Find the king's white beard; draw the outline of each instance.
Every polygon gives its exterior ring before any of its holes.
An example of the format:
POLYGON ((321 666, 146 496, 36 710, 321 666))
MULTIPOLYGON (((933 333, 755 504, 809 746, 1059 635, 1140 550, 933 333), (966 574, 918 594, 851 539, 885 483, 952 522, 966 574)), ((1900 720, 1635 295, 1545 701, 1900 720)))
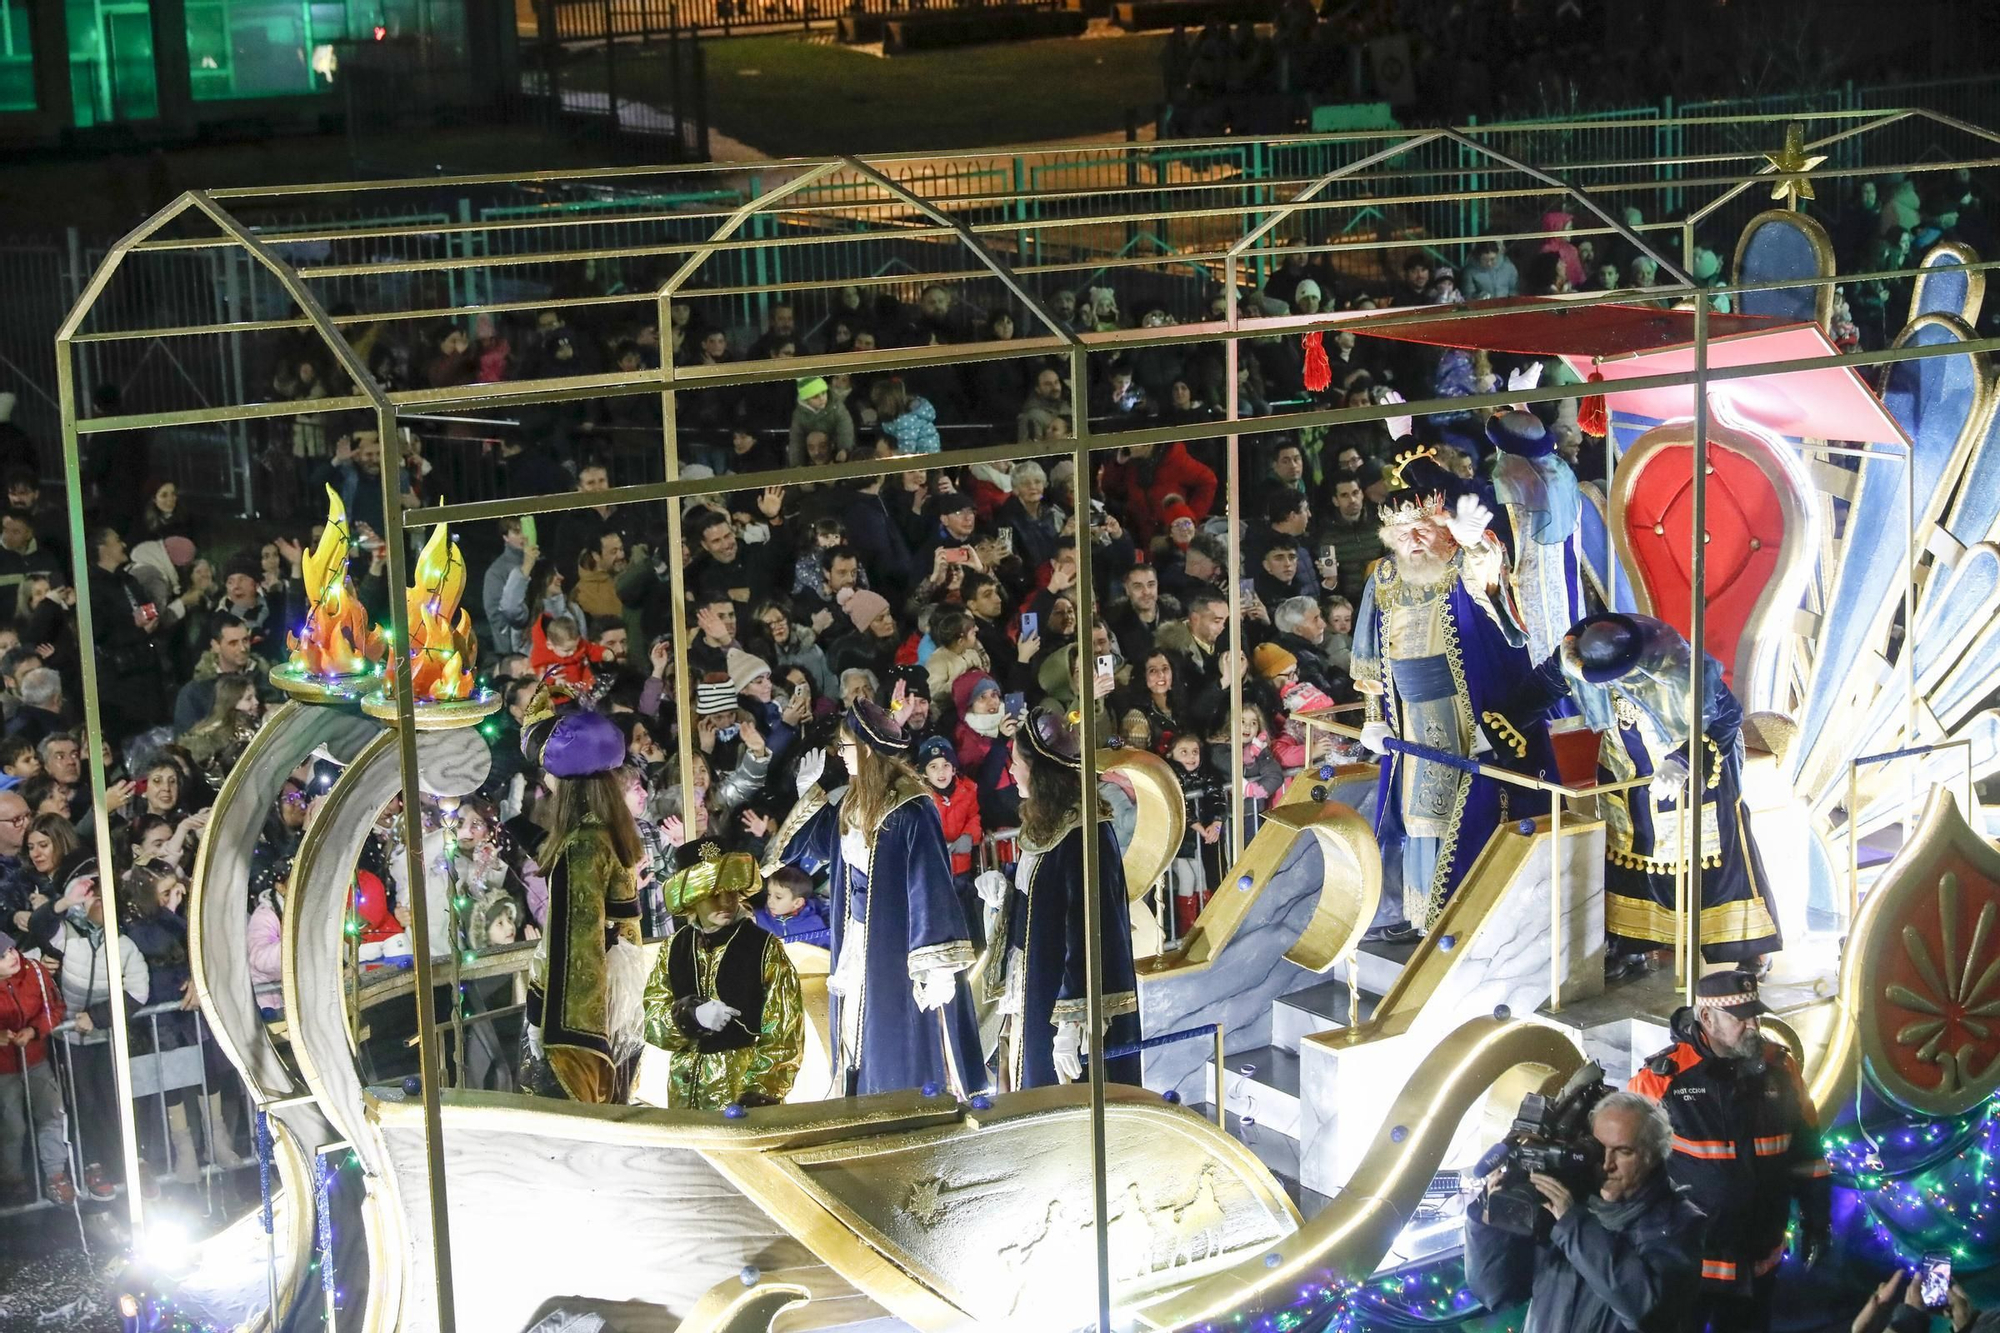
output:
POLYGON ((1439 558, 1428 553, 1411 551, 1406 553, 1398 553, 1395 558, 1398 573, 1404 580, 1422 583, 1436 582, 1445 576, 1451 566, 1449 558, 1439 558))

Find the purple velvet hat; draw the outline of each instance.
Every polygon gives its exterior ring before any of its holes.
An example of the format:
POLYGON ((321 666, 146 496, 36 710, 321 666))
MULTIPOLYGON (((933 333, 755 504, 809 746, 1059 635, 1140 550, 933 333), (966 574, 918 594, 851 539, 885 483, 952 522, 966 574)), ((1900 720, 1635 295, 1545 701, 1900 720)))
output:
POLYGON ((622 765, 627 754, 623 734, 610 719, 589 709, 570 704, 566 698, 544 686, 536 695, 527 709, 521 744, 524 756, 557 778, 578 778, 611 771, 622 765))
POLYGON ((851 705, 844 719, 846 726, 862 742, 878 752, 891 757, 899 757, 908 754, 911 741, 898 722, 885 710, 863 697, 851 705))

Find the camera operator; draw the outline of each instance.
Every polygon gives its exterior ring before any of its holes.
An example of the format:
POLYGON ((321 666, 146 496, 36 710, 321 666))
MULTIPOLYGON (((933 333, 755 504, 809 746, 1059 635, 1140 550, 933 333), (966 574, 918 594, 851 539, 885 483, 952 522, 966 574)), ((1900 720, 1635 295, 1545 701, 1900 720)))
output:
POLYGON ((1676 1333, 1686 1327, 1704 1220, 1700 1212, 1668 1179, 1663 1167, 1672 1142, 1672 1129, 1659 1106, 1632 1092, 1607 1093, 1591 1112, 1591 1133, 1602 1147, 1603 1183, 1597 1193, 1580 1200, 1557 1178, 1538 1172, 1528 1176, 1553 1224, 1540 1239, 1499 1230, 1487 1223, 1485 1191, 1497 1187, 1508 1168, 1494 1170, 1465 1215, 1465 1255, 1468 1286, 1490 1310, 1530 1299, 1523 1333, 1676 1333))
POLYGON ((1773 1294, 1794 1198, 1801 1208, 1800 1245, 1809 1265, 1824 1250, 1830 1230, 1831 1184, 1816 1112, 1791 1055, 1781 1045, 1762 1039, 1759 1018, 1770 1011, 1759 999, 1756 975, 1731 969, 1700 978, 1693 1015, 1685 1007, 1674 1015, 1672 1029, 1678 1044, 1647 1060, 1628 1087, 1664 1105, 1675 1135, 1669 1173, 1711 1220, 1701 1249, 1700 1322, 1715 1333, 1762 1333, 1770 1327, 1773 1294))

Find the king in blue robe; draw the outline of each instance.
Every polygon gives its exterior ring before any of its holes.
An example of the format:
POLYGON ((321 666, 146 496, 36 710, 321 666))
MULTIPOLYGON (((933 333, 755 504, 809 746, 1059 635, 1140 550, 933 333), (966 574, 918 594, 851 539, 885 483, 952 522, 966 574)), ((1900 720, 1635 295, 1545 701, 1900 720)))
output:
MULTIPOLYGON (((1081 754, 1076 728, 1050 707, 1030 713, 1017 735, 1012 769, 1018 786, 1025 794, 1018 860, 1002 906, 1008 923, 1004 971, 988 980, 1006 1020, 1007 1082, 1013 1089, 1046 1086, 1078 1078, 1081 1065, 1065 1057, 1135 1045, 1141 1037, 1128 901, 1120 851, 1107 813, 1095 822, 1100 938, 1100 981, 1105 1028, 1100 1041, 1086 1041, 1088 941, 1085 918, 1084 829, 1079 806, 1081 754)), ((1114 1058, 1106 1067, 1107 1080, 1137 1084, 1142 1078, 1137 1054, 1114 1058)))
MULTIPOLYGON (((1687 863, 1683 832, 1685 751, 1691 732, 1691 645, 1675 628, 1650 616, 1602 612, 1576 622, 1556 651, 1529 676, 1503 710, 1515 720, 1547 714, 1568 700, 1600 738, 1598 773, 1605 782, 1652 776, 1663 780, 1598 797, 1606 828, 1606 924, 1613 956, 1630 957, 1675 940, 1675 882, 1687 863)), ((1781 949, 1781 936, 1767 898, 1768 882, 1741 790, 1744 758, 1741 705, 1723 681, 1720 663, 1705 654, 1704 770, 1701 776, 1700 941, 1705 962, 1742 962, 1781 949)))
POLYGON ((1401 486, 1383 507, 1383 540, 1391 549, 1366 583, 1355 623, 1350 676, 1366 703, 1364 741, 1384 755, 1378 789, 1376 831, 1384 862, 1384 894, 1373 932, 1393 937, 1413 926, 1428 931, 1500 823, 1546 812, 1544 795, 1471 770, 1472 764, 1385 749, 1383 741, 1398 741, 1462 761, 1472 761, 1546 778, 1556 771, 1545 728, 1538 720, 1516 728, 1498 710, 1532 668, 1518 611, 1509 600, 1506 560, 1497 538, 1484 528, 1491 515, 1423 450, 1399 458, 1393 471, 1401 486))
POLYGON ((920 780, 903 761, 909 739, 885 711, 864 699, 848 711, 839 738, 851 785, 841 800, 830 800, 815 782, 807 788, 775 837, 768 869, 787 863, 813 874, 825 869, 831 886, 833 975, 829 978, 830 1024, 836 1040, 835 1069, 847 1096, 931 1086, 964 1097, 989 1086, 971 994, 961 975, 976 957, 954 882, 940 819, 920 780), (845 810, 863 783, 887 792, 885 809, 872 829, 856 827, 845 810))

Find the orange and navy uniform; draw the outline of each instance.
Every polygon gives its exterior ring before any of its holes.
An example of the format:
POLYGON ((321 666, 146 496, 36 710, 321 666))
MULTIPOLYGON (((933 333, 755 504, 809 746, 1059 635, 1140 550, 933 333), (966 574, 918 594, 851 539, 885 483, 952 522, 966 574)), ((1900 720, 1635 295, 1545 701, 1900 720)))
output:
POLYGON ((1743 1061, 1715 1058, 1699 1033, 1646 1060, 1627 1087, 1664 1105, 1675 1133, 1668 1174, 1710 1218, 1703 1248, 1702 1279, 1708 1288, 1746 1294, 1755 1280, 1775 1270, 1783 1255, 1793 1199, 1798 1200, 1803 1233, 1823 1233, 1830 1225, 1831 1183, 1817 1113, 1790 1053, 1779 1044, 1764 1042, 1762 1071, 1752 1072, 1743 1061))

